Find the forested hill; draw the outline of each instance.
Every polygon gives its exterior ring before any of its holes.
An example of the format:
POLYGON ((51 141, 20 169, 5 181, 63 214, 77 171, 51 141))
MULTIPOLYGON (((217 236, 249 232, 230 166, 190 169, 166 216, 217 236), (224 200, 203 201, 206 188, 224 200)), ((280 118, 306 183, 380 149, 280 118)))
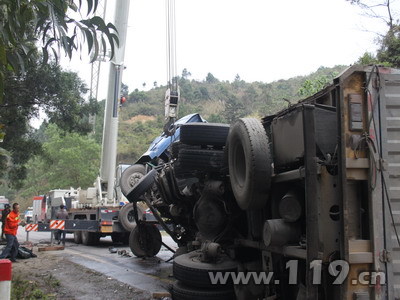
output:
MULTIPOLYGON (((209 122, 231 123, 238 118, 247 116, 260 117, 276 112, 287 106, 288 102, 283 99, 286 99, 293 103, 318 90, 326 83, 330 83, 335 76, 344 70, 348 66, 336 66, 332 68, 321 67, 315 72, 306 76, 299 76, 286 80, 280 80, 269 83, 258 82, 248 83, 243 81, 238 74, 233 82, 219 80, 210 73, 203 81, 190 80, 190 73, 185 69, 179 79, 181 98, 179 113, 180 117, 192 113, 199 113, 209 122)), ((164 109, 164 96, 167 86, 158 86, 156 82, 150 91, 142 91, 136 90, 130 93, 125 104, 121 107, 118 148, 118 163, 132 163, 144 153, 153 139, 162 132, 164 109)))

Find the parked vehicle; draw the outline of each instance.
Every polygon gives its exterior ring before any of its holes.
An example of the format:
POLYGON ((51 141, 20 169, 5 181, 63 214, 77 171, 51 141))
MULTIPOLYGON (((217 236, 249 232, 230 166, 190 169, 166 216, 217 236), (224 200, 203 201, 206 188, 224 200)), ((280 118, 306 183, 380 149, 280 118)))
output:
POLYGON ((6 204, 10 204, 9 200, 4 196, 0 196, 0 216, 1 214, 1 213, 4 209, 6 204))
MULTIPOLYGON (((353 66, 334 79, 333 84, 316 94, 276 114, 261 119, 247 118, 240 119, 230 126, 229 133, 216 138, 211 132, 223 131, 224 126, 215 124, 188 124, 181 127, 180 142, 171 146, 176 150, 170 161, 150 171, 125 197, 131 202, 145 201, 161 225, 171 221, 175 229, 168 231, 180 246, 174 259, 173 273, 178 282, 173 285, 172 296, 177 299, 193 299, 193 295, 206 299, 320 299, 400 299, 398 260, 400 246, 398 206, 400 181, 399 164, 400 70, 374 66, 353 66), (249 279, 245 283, 234 276, 240 273, 249 279), (226 279, 225 284, 211 280, 216 277, 226 279), (213 126, 212 131, 205 126, 213 126)), ((142 225, 143 233, 151 230, 142 225)), ((145 252, 148 244, 140 245, 145 252)))
POLYGON ((28 207, 28 209, 24 211, 24 217, 25 223, 32 223, 33 221, 33 207, 28 207))

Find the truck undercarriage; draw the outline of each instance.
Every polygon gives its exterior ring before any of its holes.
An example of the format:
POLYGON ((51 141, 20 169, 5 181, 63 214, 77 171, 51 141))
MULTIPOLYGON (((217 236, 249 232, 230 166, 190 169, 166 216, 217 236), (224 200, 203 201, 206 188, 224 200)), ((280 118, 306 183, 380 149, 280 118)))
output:
MULTIPOLYGON (((159 222, 180 246, 175 256, 174 275, 178 281, 174 286, 172 292, 175 299, 320 299, 394 299, 400 297, 397 253, 400 246, 398 234, 399 162, 400 74, 398 70, 372 66, 368 67, 353 66, 337 77, 332 84, 320 92, 274 115, 265 117, 260 121, 253 118, 243 118, 231 125, 204 123, 183 124, 179 141, 171 146, 171 159, 154 168, 124 195, 131 202, 145 201, 159 222)), ((144 253, 151 241, 145 239, 138 226, 137 243, 144 253)), ((138 224, 144 221, 136 218, 138 224)))

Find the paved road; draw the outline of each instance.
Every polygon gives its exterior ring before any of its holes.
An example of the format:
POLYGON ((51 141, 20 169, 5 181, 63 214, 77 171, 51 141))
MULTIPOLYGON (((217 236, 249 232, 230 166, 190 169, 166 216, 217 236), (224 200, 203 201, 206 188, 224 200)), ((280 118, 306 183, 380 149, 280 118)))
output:
MULTIPOLYGON (((167 262, 172 256, 173 253, 163 246, 156 257, 144 259, 133 256, 129 257, 122 256, 116 253, 110 253, 109 248, 114 247, 120 250, 125 250, 131 253, 130 248, 119 244, 114 245, 109 237, 101 238, 98 246, 90 246, 78 245, 74 243, 72 234, 67 234, 65 250, 51 252, 57 255, 61 255, 66 257, 73 262, 77 263, 85 267, 102 273, 109 277, 130 285, 137 289, 148 291, 152 294, 155 293, 165 293, 173 282, 172 273, 172 261, 167 262)), ((36 243, 46 243, 50 242, 50 232, 29 232, 29 241, 36 243)), ((175 243, 168 235, 163 235, 163 242, 173 249, 177 248, 175 243)), ((26 233, 21 226, 18 232, 18 238, 20 243, 26 240, 26 233)))

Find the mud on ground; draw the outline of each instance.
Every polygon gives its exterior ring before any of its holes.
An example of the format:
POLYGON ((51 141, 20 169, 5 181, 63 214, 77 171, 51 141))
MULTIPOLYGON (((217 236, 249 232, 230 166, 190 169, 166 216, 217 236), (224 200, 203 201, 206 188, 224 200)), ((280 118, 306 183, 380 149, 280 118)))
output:
POLYGON ((37 256, 36 258, 22 259, 18 259, 18 263, 13 263, 12 267, 13 285, 18 289, 13 291, 13 299, 21 299, 33 297, 37 299, 77 299, 81 300, 104 299, 151 299, 150 294, 139 290, 135 290, 133 287, 110 278, 102 274, 69 261, 68 259, 48 251, 38 253, 34 247, 34 252, 37 256))

